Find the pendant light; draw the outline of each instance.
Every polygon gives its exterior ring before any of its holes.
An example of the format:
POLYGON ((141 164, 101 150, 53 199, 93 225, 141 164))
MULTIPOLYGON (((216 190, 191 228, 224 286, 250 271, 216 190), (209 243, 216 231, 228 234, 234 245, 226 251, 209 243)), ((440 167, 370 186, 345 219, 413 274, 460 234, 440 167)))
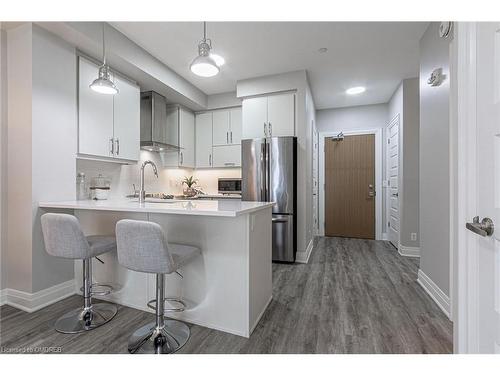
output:
POLYGON ((203 38, 198 45, 198 51, 199 55, 193 60, 190 66, 190 70, 195 74, 202 77, 211 77, 216 75, 219 73, 220 69, 215 60, 211 55, 210 51, 212 50, 211 39, 206 39, 206 22, 204 22, 204 34, 203 38))
POLYGON ((97 78, 88 86, 93 90, 99 93, 104 94, 113 95, 118 93, 118 89, 114 83, 111 79, 110 71, 109 67, 106 63, 105 38, 105 24, 103 21, 102 26, 102 36, 103 58, 103 64, 99 68, 98 78, 97 78))

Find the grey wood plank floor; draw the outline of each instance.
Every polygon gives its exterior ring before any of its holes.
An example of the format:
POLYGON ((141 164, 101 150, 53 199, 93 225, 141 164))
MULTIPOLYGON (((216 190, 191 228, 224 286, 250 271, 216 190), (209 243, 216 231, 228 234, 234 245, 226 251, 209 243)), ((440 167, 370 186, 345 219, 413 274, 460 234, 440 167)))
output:
MULTIPOLYGON (((352 239, 317 237, 309 264, 273 264, 273 299, 251 337, 248 339, 198 326, 191 326, 192 336, 180 353, 452 353, 452 324, 417 283, 418 259, 401 257, 389 242, 352 239)), ((107 324, 87 333, 74 335, 58 334, 53 328, 54 321, 65 312, 82 304, 81 297, 73 296, 33 313, 29 314, 8 306, 2 306, 0 310, 0 346, 7 348, 34 347, 61 347, 62 353, 126 353, 127 341, 130 334, 140 326, 155 319, 152 314, 121 306, 115 318, 107 324)))

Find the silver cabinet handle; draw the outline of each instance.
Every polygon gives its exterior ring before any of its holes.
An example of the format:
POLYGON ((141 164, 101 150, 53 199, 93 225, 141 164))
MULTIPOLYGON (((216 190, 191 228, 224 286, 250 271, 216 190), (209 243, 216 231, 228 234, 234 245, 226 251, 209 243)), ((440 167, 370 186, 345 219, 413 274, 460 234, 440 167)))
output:
POLYGON ((233 143, 233 139, 232 130, 230 133, 230 137, 231 145, 233 143))
POLYGON ((266 128, 267 125, 265 121, 264 123, 264 134, 266 138, 267 136, 267 126, 266 128))
POLYGON ((110 138, 110 151, 111 155, 114 155, 114 139, 112 138, 110 138))
POLYGON ((227 166, 233 166, 236 164, 233 162, 225 162, 224 165, 227 166))
POLYGON ((229 132, 226 132, 226 142, 228 145, 229 141, 229 132))
POLYGON ((477 216, 473 218, 473 222, 471 223, 466 223, 466 228, 471 231, 479 235, 484 237, 491 236, 494 232, 494 226, 493 221, 489 218, 485 217, 480 223, 479 221, 479 217, 477 216))
POLYGON ((272 137, 272 125, 269 121, 269 136, 272 137))
POLYGON ((209 154, 209 164, 211 167, 212 163, 212 156, 213 155, 209 154))
POLYGON ((180 163, 182 166, 183 162, 183 154, 184 153, 180 152, 180 158, 181 158, 180 163))
POLYGON ((119 138, 116 138, 116 155, 119 155, 120 151, 120 147, 119 138))

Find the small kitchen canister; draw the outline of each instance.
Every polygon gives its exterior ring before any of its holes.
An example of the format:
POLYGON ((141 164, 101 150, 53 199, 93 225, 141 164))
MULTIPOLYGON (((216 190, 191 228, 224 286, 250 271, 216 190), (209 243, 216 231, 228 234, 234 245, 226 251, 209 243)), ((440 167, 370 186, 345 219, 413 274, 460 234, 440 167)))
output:
POLYGON ((109 194, 110 190, 110 180, 100 174, 98 176, 93 178, 92 180, 92 184, 90 188, 91 192, 91 198, 95 200, 104 200, 108 199, 109 194))

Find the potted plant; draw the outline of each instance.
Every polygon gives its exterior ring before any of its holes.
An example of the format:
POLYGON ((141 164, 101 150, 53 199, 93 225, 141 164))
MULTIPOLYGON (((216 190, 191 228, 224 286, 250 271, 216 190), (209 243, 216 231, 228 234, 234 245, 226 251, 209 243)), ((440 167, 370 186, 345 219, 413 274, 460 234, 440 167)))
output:
POLYGON ((183 194, 188 197, 192 197, 196 196, 197 192, 194 187, 197 183, 199 181, 192 176, 187 177, 187 176, 182 180, 182 184, 187 186, 183 189, 183 194))

